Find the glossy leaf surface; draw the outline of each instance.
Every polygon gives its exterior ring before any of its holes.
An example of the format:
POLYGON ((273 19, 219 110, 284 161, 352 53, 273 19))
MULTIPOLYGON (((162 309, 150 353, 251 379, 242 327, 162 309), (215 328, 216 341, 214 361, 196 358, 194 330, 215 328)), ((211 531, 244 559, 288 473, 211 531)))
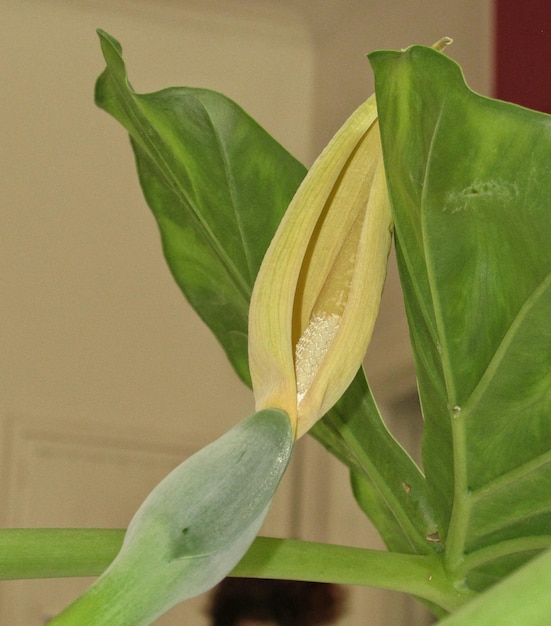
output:
POLYGON ((490 579, 517 565, 518 556, 507 558, 508 553, 530 554, 551 539, 551 493, 548 486, 551 469, 551 339, 549 324, 551 297, 551 117, 477 95, 466 87, 459 67, 439 52, 418 45, 403 52, 378 52, 369 56, 375 72, 384 157, 393 209, 401 275, 416 361, 421 400, 426 422, 423 457, 431 498, 450 571, 466 573, 483 564, 490 579))

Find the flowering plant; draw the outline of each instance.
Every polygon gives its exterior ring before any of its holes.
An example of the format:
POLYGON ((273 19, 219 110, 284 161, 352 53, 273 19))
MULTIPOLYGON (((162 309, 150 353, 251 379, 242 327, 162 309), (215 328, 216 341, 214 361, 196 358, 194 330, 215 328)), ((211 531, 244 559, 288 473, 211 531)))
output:
POLYGON ((107 66, 96 85, 96 102, 122 124, 130 134, 142 188, 158 224, 168 265, 185 296, 217 337, 239 377, 253 388, 258 411, 182 464, 158 485, 136 513, 125 535, 112 531, 0 530, 0 577, 5 578, 96 574, 113 561, 93 586, 50 623, 130 625, 149 624, 176 603, 205 591, 229 574, 365 584, 411 593, 425 602, 446 625, 545 624, 551 611, 551 493, 548 488, 551 454, 551 334, 547 326, 551 300, 551 119, 547 115, 477 95, 466 86, 459 67, 437 49, 417 45, 402 51, 378 51, 368 56, 375 74, 376 93, 351 116, 308 172, 237 105, 221 95, 204 89, 176 88, 140 95, 130 87, 119 43, 100 30, 101 45, 107 66), (388 552, 256 537, 297 439, 308 431, 350 468, 354 495, 385 541, 388 552), (361 367, 378 309, 392 236, 395 242, 424 419, 423 473, 387 430, 361 367))

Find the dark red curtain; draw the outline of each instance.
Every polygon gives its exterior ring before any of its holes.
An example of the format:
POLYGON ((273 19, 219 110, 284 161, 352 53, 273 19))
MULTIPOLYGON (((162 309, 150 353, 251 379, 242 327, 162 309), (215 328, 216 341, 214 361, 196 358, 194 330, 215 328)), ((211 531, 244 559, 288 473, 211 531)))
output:
POLYGON ((495 94, 497 98, 513 102, 534 109, 551 113, 551 0, 495 0, 495 94))

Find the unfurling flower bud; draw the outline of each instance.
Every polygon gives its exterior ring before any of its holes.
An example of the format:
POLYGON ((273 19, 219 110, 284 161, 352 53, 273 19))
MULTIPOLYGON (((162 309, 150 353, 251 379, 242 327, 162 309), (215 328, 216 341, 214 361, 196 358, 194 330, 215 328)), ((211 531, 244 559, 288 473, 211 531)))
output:
POLYGON ((392 221, 385 179, 375 100, 373 96, 360 106, 333 138, 314 164, 294 196, 265 256, 255 283, 249 312, 249 350, 250 368, 257 410, 263 408, 280 408, 288 413, 294 426, 297 439, 334 405, 349 385, 360 366, 370 341, 381 298, 392 234, 392 221))

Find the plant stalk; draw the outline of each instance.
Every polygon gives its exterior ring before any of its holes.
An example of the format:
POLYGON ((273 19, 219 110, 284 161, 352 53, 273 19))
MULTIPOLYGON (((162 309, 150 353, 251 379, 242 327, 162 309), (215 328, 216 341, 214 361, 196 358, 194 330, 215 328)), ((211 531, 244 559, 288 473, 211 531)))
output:
MULTIPOLYGON (((375 587, 412 594, 429 601, 448 611, 453 611, 474 595, 471 591, 456 587, 446 575, 441 557, 437 554, 425 555, 412 555, 294 540, 258 537, 230 576, 303 580, 375 587)), ((92 576, 99 575, 113 560, 121 546, 125 531, 116 529, 2 529, 0 533, 0 579, 11 579, 92 576)))

